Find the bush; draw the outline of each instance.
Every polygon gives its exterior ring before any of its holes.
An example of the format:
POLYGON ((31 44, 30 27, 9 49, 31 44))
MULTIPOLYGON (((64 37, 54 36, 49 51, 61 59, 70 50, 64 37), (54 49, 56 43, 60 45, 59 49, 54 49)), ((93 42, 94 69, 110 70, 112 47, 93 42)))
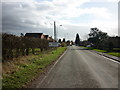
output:
POLYGON ((49 44, 47 40, 43 40, 39 38, 29 37, 19 37, 11 34, 3 33, 2 36, 2 47, 3 45, 2 49, 2 53, 3 61, 9 58, 10 59, 11 57, 11 59, 15 57, 27 55, 29 55, 29 50, 32 49, 32 53, 34 54, 35 48, 46 49, 48 49, 49 44))
POLYGON ((63 47, 67 46, 65 42, 62 42, 61 45, 63 47))

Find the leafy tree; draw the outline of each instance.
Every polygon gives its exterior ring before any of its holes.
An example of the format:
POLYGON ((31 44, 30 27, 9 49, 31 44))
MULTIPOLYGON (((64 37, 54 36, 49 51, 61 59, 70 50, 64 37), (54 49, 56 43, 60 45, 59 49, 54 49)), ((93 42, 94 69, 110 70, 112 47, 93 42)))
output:
POLYGON ((70 44, 70 40, 66 40, 68 41, 66 42, 68 47, 70 44))
POLYGON ((61 43, 61 39, 59 39, 58 42, 61 43))
POLYGON ((89 36, 88 41, 94 44, 95 46, 95 48, 103 48, 105 46, 105 42, 106 40, 109 36, 108 37, 107 33, 101 31, 97 28, 91 28, 91 30, 89 34, 88 33, 89 36))
POLYGON ((80 45, 80 41, 79 34, 77 32, 76 37, 75 43, 78 47, 80 45))
POLYGON ((112 42, 109 42, 108 45, 109 51, 113 51, 113 48, 114 46, 112 42))
POLYGON ((63 42, 65 42, 65 38, 63 38, 63 42))
POLYGON ((19 34, 22 36, 20 37, 24 37, 24 34, 23 33, 19 34))
POLYGON ((72 40, 71 42, 72 46, 74 43, 72 40))

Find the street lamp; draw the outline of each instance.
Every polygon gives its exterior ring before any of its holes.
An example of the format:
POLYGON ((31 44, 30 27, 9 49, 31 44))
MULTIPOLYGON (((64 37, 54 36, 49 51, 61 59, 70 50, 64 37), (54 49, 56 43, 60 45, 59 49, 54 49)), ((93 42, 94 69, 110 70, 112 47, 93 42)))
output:
MULTIPOLYGON (((57 41, 56 29, 56 22, 54 20, 54 40, 57 41)), ((58 25, 61 26, 63 25, 58 25)))
MULTIPOLYGON (((58 37, 59 29, 57 26, 57 37, 58 37)), ((63 25, 58 25, 61 27, 63 25)), ((56 39, 58 40, 58 38, 56 39)))

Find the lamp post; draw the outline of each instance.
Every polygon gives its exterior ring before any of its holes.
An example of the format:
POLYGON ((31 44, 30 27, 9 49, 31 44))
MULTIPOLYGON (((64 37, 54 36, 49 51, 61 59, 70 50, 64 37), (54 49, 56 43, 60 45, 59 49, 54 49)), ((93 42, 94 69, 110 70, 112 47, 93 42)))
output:
MULTIPOLYGON (((54 40, 57 41, 57 37, 56 30, 56 22, 54 20, 54 40)), ((61 26, 63 25, 58 25, 61 26)))
POLYGON ((56 24, 54 20, 54 39, 56 42, 56 24))

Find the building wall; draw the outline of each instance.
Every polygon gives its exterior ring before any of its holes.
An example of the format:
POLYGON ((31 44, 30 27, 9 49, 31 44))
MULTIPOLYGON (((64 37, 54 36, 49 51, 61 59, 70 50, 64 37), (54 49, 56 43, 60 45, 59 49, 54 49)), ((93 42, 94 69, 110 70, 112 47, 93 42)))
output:
POLYGON ((44 35, 42 33, 41 38, 42 39, 44 39, 44 35))

